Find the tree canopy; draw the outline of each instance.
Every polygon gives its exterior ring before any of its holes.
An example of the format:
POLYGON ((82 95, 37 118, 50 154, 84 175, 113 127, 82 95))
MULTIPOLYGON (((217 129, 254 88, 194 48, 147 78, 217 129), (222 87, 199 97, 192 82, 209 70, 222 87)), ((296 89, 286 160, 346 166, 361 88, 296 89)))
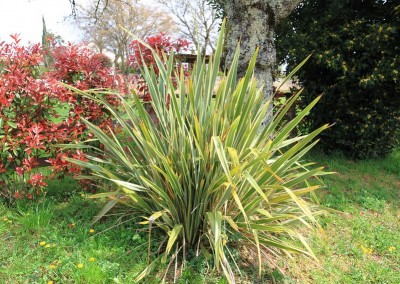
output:
POLYGON ((209 52, 214 53, 219 27, 221 22, 218 14, 208 2, 208 0, 157 0, 157 2, 163 5, 169 13, 173 14, 179 32, 182 37, 191 41, 196 47, 200 47, 203 55, 209 52))
POLYGON ((125 73, 129 69, 126 64, 129 54, 129 44, 132 40, 132 36, 120 27, 123 27, 128 30, 133 34, 143 38, 154 35, 160 32, 170 33, 175 31, 175 26, 171 17, 160 10, 155 9, 149 6, 138 3, 134 0, 127 0, 123 1, 115 0, 91 0, 87 6, 77 5, 82 3, 77 3, 76 16, 77 23, 84 32, 85 39, 90 42, 95 44, 100 53, 105 49, 112 51, 115 55, 115 61, 125 73))

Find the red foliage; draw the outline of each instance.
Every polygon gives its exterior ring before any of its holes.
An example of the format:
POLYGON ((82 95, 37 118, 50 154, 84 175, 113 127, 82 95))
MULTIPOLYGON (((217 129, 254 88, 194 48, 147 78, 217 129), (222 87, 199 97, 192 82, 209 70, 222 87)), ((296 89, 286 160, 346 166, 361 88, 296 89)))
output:
MULTIPOLYGON (((54 145, 85 141, 93 137, 80 118, 85 118, 106 131, 113 126, 110 115, 103 107, 94 101, 71 91, 59 82, 73 86, 81 90, 98 89, 111 89, 123 94, 127 92, 125 83, 126 79, 111 67, 111 61, 102 54, 96 54, 84 46, 69 44, 62 46, 55 44, 53 46, 44 48, 37 44, 22 46, 17 35, 13 35, 11 43, 0 42, 0 192, 11 198, 31 198, 42 193, 46 185, 45 180, 63 173, 80 174, 80 168, 65 161, 66 157, 85 160, 85 153, 81 151, 60 149, 54 145), (44 158, 52 167, 52 175, 46 176, 34 169, 43 163, 44 158), (45 61, 50 66, 45 68, 45 61)), ((162 53, 178 53, 188 49, 189 42, 179 39, 174 41, 163 33, 146 39, 147 44, 158 52, 162 59, 162 53)), ((132 41, 131 46, 132 55, 129 60, 132 68, 138 69, 143 64, 154 66, 155 60, 150 50, 137 41, 132 41)), ((132 78, 144 101, 151 100, 146 84, 135 74, 132 78)), ((117 96, 104 93, 103 95, 111 105, 118 106, 119 100, 117 96)), ((168 97, 165 102, 168 106, 168 97)))
MULTIPOLYGON (((163 58, 163 54, 169 55, 170 53, 178 54, 182 52, 188 51, 190 42, 182 39, 173 40, 168 36, 164 33, 160 33, 156 35, 146 38, 145 42, 151 49, 150 49, 139 41, 137 40, 132 41, 130 45, 131 53, 129 60, 129 65, 138 71, 143 65, 154 67, 153 68, 157 75, 159 71, 155 63, 156 63, 155 59, 151 50, 152 49, 157 51, 157 53, 162 60, 163 58)), ((137 85, 136 89, 140 98, 144 101, 151 101, 151 96, 148 90, 147 86, 143 80, 136 78, 137 85)), ((180 65, 176 63, 176 67, 179 69, 180 65)), ((150 112, 153 110, 149 110, 150 112)))
MULTIPOLYGON (((123 78, 109 67, 107 59, 102 55, 92 53, 88 48, 71 44, 64 46, 53 46, 52 55, 55 65, 47 70, 44 66, 44 53, 42 47, 38 44, 27 46, 22 46, 18 37, 14 35, 12 43, 0 42, 0 182, 16 197, 38 195, 46 185, 43 180, 48 177, 31 170, 38 166, 40 157, 48 157, 49 162, 53 165, 54 172, 60 171, 79 172, 78 168, 65 162, 62 158, 66 156, 83 159, 83 155, 81 151, 72 152, 54 148, 55 144, 78 142, 93 137, 81 121, 81 116, 104 129, 112 126, 110 117, 101 106, 93 101, 72 92, 58 82, 62 82, 84 90, 105 88, 125 92, 123 78), (61 107, 69 109, 68 114, 62 119, 57 110, 61 107), (23 183, 26 188, 19 188, 23 183)), ((116 96, 105 95, 109 103, 115 106, 120 102, 116 96)))
MULTIPOLYGON (((75 87, 81 90, 96 89, 112 89, 124 94, 126 91, 122 75, 118 74, 114 69, 108 67, 110 62, 106 56, 102 54, 95 54, 85 47, 70 44, 66 46, 59 46, 55 48, 53 54, 55 62, 53 72, 51 72, 51 76, 59 81, 75 87)), ((111 117, 106 113, 104 108, 96 102, 71 91, 66 91, 66 101, 69 107, 69 111, 68 116, 64 122, 59 128, 59 132, 64 139, 64 143, 83 141, 93 137, 92 133, 88 132, 86 125, 79 119, 82 117, 90 121, 105 130, 112 126, 111 117)), ((61 155, 57 155, 49 160, 53 166, 53 171, 62 171, 72 173, 79 173, 79 168, 74 165, 64 162, 63 158, 72 156, 71 151, 67 151, 61 155)), ((118 105, 120 100, 115 96, 105 95, 109 103, 114 106, 118 105)))
MULTIPOLYGON (((145 43, 153 49, 157 51, 158 55, 162 58, 162 53, 168 54, 173 53, 177 54, 184 51, 188 50, 190 42, 182 39, 178 39, 174 41, 168 36, 164 33, 160 33, 156 35, 146 38, 145 43)), ((152 51, 147 47, 137 40, 135 40, 130 43, 131 54, 129 58, 129 62, 131 66, 135 69, 140 69, 143 64, 147 66, 155 66, 155 60, 152 51)))

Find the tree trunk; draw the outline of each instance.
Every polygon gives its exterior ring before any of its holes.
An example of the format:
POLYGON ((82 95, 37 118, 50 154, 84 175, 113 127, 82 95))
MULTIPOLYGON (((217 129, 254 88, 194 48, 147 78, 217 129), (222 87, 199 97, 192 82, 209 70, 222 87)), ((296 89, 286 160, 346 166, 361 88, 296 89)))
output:
POLYGON ((273 115, 272 110, 273 103, 272 99, 273 93, 273 73, 275 69, 276 59, 276 51, 274 41, 274 30, 277 22, 288 15, 298 4, 301 0, 217 0, 216 2, 220 5, 226 14, 228 30, 226 41, 226 62, 229 64, 232 60, 238 41, 240 41, 240 53, 238 73, 239 78, 244 75, 250 60, 257 47, 259 47, 259 52, 254 72, 259 86, 263 86, 264 102, 270 101, 269 110, 263 122, 263 126, 267 125, 271 120, 273 115))

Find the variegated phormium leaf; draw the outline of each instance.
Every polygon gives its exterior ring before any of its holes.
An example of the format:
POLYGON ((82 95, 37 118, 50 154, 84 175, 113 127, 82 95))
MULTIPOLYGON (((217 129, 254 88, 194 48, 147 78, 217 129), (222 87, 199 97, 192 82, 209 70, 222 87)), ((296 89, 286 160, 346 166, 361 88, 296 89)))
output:
MULTIPOLYGON (((199 52, 194 68, 186 79, 182 71, 176 71, 172 54, 165 60, 154 53, 159 75, 155 75, 151 68, 143 66, 143 73, 152 98, 151 105, 157 119, 151 118, 137 96, 122 99, 125 112, 119 113, 101 97, 74 90, 102 103, 114 117, 115 122, 122 126, 123 131, 114 135, 107 135, 92 123, 84 121, 105 147, 101 152, 103 158, 89 159, 89 162, 78 162, 92 171, 93 178, 107 180, 114 184, 114 190, 100 194, 101 198, 107 195, 112 199, 102 214, 112 207, 117 201, 133 208, 138 215, 146 217, 142 226, 164 230, 164 250, 136 280, 143 279, 158 262, 171 263, 178 257, 184 260, 189 249, 208 256, 212 255, 215 268, 223 272, 231 284, 235 282, 234 262, 229 251, 233 240, 253 245, 258 255, 260 271, 263 252, 297 252, 314 256, 298 230, 299 226, 313 227, 318 224, 313 216, 322 212, 307 198, 308 194, 318 189, 319 185, 310 185, 309 179, 324 174, 321 168, 302 163, 302 157, 315 145, 314 138, 329 126, 323 126, 309 134, 293 138, 290 132, 309 112, 319 99, 314 101, 295 118, 284 126, 280 121, 290 106, 278 111, 274 121, 268 127, 259 128, 269 106, 262 104, 262 95, 253 77, 257 53, 253 56, 245 76, 238 79, 236 75, 239 55, 239 48, 230 68, 223 77, 214 97, 213 91, 218 75, 224 37, 224 24, 216 51, 206 65, 199 52), (174 76, 175 83, 171 78, 172 72, 177 72, 174 76), (177 89, 180 95, 174 95, 177 89)), ((149 238, 155 233, 150 231, 149 238)))

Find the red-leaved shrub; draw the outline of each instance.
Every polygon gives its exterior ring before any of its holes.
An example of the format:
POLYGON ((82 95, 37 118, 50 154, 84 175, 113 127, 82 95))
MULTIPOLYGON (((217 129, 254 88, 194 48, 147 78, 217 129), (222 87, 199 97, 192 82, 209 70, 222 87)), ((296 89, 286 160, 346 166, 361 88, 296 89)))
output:
MULTIPOLYGON (((66 161, 65 157, 86 160, 84 150, 71 150, 58 147, 55 145, 82 142, 94 137, 80 118, 85 118, 106 131, 114 127, 110 116, 100 104, 68 89, 64 84, 83 90, 98 89, 114 90, 122 95, 128 92, 125 82, 129 81, 113 68, 110 60, 105 55, 94 53, 87 47, 70 43, 66 45, 53 44, 44 48, 40 44, 22 45, 17 35, 12 35, 12 43, 0 42, 0 193, 8 198, 32 198, 44 192, 46 179, 58 177, 67 174, 80 174, 80 168, 66 161), (45 174, 37 168, 44 165, 51 165, 52 174, 45 174)), ((181 39, 173 40, 164 33, 146 38, 146 43, 158 52, 162 59, 162 54, 178 53, 188 50, 189 42, 181 39)), ((138 41, 132 41, 129 61, 132 68, 138 71, 143 64, 155 67, 155 60, 150 50, 138 41)), ((152 99, 146 85, 139 75, 133 74, 130 80, 145 103, 152 99)), ((111 105, 118 106, 119 98, 105 91, 103 95, 111 105)), ((177 69, 181 65, 176 61, 177 69)))
MULTIPOLYGON (((163 54, 168 55, 172 53, 177 54, 185 52, 189 49, 190 42, 182 39, 173 40, 163 32, 156 35, 145 38, 145 43, 147 46, 143 44, 137 40, 133 40, 130 44, 130 51, 129 64, 136 71, 141 69, 145 65, 154 69, 155 73, 159 73, 153 53, 151 50, 152 49, 157 51, 158 56, 163 60, 164 59, 163 54), (147 47, 148 45, 151 49, 147 47)), ((133 77, 135 82, 134 88, 137 93, 139 98, 145 103, 145 108, 155 123, 159 122, 157 116, 150 103, 152 99, 147 85, 143 78, 137 75, 133 77)), ((178 69, 182 66, 180 62, 175 62, 176 69, 178 69)), ((165 100, 166 106, 168 107, 170 99, 168 96, 165 100)), ((171 74, 171 78, 175 83, 174 76, 175 74, 171 74)), ((185 75, 188 75, 186 67, 185 70, 185 75)), ((175 59, 179 57, 176 55, 175 59)))
MULTIPOLYGON (((162 53, 168 54, 173 53, 177 54, 188 50, 190 42, 182 39, 173 40, 170 36, 168 36, 164 33, 160 33, 156 35, 145 38, 145 43, 153 49, 156 50, 158 55, 162 58, 162 53)), ((154 57, 152 51, 144 45, 138 40, 133 40, 130 45, 131 54, 129 58, 129 63, 131 67, 138 70, 144 65, 149 66, 153 66, 157 73, 157 70, 154 57)))
MULTIPOLYGON (((48 68, 44 66, 44 53, 42 47, 38 44, 26 46, 21 45, 18 36, 13 34, 11 43, 0 42, 0 193, 9 197, 21 198, 26 197, 30 198, 41 193, 46 185, 44 181, 48 177, 39 172, 35 168, 41 165, 46 158, 53 167, 54 172, 79 172, 79 169, 64 161, 63 157, 67 156, 84 159, 83 153, 78 151, 72 152, 53 147, 57 144, 83 141, 92 137, 86 127, 81 121, 81 116, 104 129, 112 126, 111 119, 100 105, 71 91, 59 82, 65 83, 83 90, 94 89, 114 89, 121 93, 125 92, 123 78, 113 69, 109 67, 107 59, 103 55, 95 54, 85 47, 71 44, 64 46, 53 46, 50 52, 53 59, 54 65, 48 68)), ((113 105, 118 105, 119 101, 116 96, 106 95, 108 102, 113 105)))

